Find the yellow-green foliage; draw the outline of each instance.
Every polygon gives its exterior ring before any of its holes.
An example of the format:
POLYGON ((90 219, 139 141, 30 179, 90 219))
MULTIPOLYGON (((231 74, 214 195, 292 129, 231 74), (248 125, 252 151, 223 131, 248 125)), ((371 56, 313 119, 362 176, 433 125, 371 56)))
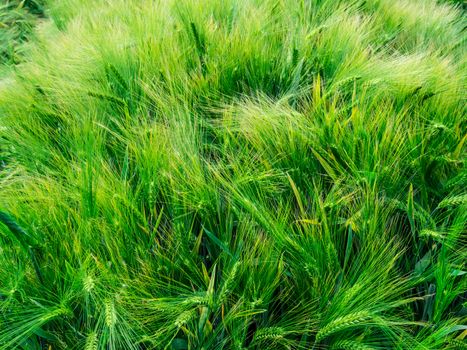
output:
POLYGON ((461 1, 411 0, 23 0, 0 4, 0 350, 21 349, 250 349, 450 349, 461 347, 466 337, 466 163, 466 87, 465 10, 461 1))

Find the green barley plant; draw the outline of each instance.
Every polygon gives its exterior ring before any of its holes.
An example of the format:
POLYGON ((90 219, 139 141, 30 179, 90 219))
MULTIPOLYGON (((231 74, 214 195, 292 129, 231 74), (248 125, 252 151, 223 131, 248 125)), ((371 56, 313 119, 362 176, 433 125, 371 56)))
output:
POLYGON ((463 1, 411 0, 33 0, 5 0, 0 5, 0 349, 173 350, 346 349, 463 349, 467 341, 467 164, 465 5, 463 1))
POLYGON ((0 4, 0 66, 0 74, 4 71, 4 65, 10 66, 19 63, 24 55, 26 50, 23 44, 34 34, 33 29, 36 24, 44 17, 44 5, 42 0, 3 0, 0 4))

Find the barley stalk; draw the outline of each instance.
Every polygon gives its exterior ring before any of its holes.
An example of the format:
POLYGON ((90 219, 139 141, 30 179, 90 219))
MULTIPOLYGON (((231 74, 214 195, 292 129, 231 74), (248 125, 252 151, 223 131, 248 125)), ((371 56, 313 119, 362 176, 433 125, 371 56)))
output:
POLYGON ((370 320, 373 318, 370 313, 366 311, 362 311, 347 315, 348 316, 339 317, 332 321, 322 328, 319 331, 316 336, 316 341, 318 342, 330 335, 335 333, 355 326, 370 320))
POLYGON ((456 206, 467 203, 467 194, 462 194, 460 195, 452 196, 444 199, 439 203, 438 208, 443 208, 447 207, 456 206))
POLYGON ((93 278, 91 275, 87 275, 84 279, 83 282, 83 286, 85 291, 89 294, 94 289, 95 285, 95 283, 93 278))
POLYGON ((106 325, 110 328, 114 327, 116 322, 116 314, 115 305, 113 300, 107 299, 104 305, 105 311, 105 321, 106 325))
POLYGON ((227 277, 224 282, 224 283, 219 294, 219 302, 220 304, 224 303, 226 299, 230 294, 232 292, 232 288, 234 285, 237 274, 240 266, 240 262, 236 262, 230 271, 227 277))
POLYGON ((256 331, 254 337, 255 341, 268 340, 275 340, 282 339, 286 333, 284 329, 281 327, 265 327, 267 328, 262 328, 256 331))
POLYGON ((175 319, 174 325, 178 328, 180 328, 186 324, 193 318, 195 314, 195 310, 188 310, 183 312, 175 319))
POLYGON ((84 350, 97 350, 98 348, 98 337, 96 332, 94 331, 90 333, 89 333, 87 337, 85 345, 84 350))

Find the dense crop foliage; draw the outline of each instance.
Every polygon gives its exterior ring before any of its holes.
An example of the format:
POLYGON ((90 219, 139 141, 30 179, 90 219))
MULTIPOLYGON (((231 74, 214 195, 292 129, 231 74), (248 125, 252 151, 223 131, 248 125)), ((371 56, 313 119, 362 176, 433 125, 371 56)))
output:
POLYGON ((466 95, 465 13, 461 2, 424 0, 58 0, 45 2, 7 1, 0 9, 0 213, 0 349, 343 349, 463 349, 467 338, 467 246, 466 95))
POLYGON ((39 0, 20 1, 18 0, 4 0, 0 3, 0 74, 3 68, 1 66, 14 64, 19 62, 22 56, 22 43, 26 41, 32 34, 32 30, 37 21, 43 16, 43 3, 39 0))

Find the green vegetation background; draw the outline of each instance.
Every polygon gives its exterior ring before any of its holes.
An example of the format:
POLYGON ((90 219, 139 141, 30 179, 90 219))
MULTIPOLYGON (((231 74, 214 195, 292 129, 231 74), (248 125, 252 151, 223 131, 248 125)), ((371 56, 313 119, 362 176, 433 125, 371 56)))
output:
POLYGON ((466 96, 465 3, 461 1, 406 0, 108 0, 2 1, 0 14, 0 349, 464 349, 467 336, 466 141, 466 96))

